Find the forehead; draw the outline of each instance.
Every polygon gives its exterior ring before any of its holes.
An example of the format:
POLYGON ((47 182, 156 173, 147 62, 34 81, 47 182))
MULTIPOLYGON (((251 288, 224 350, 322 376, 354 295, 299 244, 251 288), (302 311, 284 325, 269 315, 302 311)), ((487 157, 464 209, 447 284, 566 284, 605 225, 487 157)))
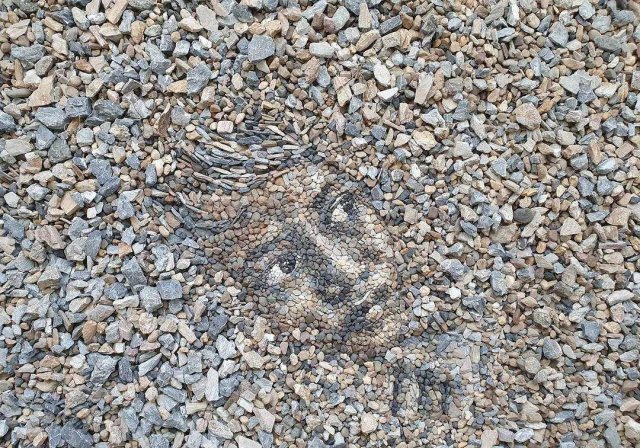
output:
MULTIPOLYGON (((336 175, 312 166, 289 171, 280 176, 269 179, 257 187, 239 197, 232 206, 237 210, 243 209, 242 218, 236 220, 226 237, 234 243, 236 256, 242 258, 261 244, 279 235, 285 230, 294 227, 301 217, 312 222, 320 220, 322 214, 327 212, 336 199, 344 193, 349 192, 358 203, 366 207, 367 202, 360 197, 358 184, 346 176, 336 175)), ((375 212, 371 209, 375 217, 375 212)))

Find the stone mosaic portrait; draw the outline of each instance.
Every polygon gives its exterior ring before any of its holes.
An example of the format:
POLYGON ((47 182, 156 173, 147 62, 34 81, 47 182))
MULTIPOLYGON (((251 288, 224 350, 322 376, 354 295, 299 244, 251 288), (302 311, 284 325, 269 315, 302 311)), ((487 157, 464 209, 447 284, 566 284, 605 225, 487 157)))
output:
POLYGON ((1 0, 0 5, 0 447, 33 448, 615 448, 640 448, 640 0, 1 0))
POLYGON ((291 168, 272 176, 261 185, 246 193, 231 205, 243 213, 221 235, 219 242, 226 249, 222 257, 232 275, 245 287, 244 298, 250 308, 269 320, 276 333, 288 333, 298 330, 309 334, 309 342, 328 351, 360 354, 380 352, 396 340, 404 309, 396 265, 394 238, 358 183, 324 165, 305 164, 291 168))
MULTIPOLYGON (((385 405, 391 418, 389 428, 391 441, 407 440, 399 430, 422 432, 427 422, 445 421, 472 406, 472 393, 487 374, 480 366, 486 364, 489 354, 478 344, 469 343, 454 329, 441 328, 427 312, 422 326, 417 319, 416 296, 420 294, 410 281, 422 268, 423 259, 416 250, 407 251, 401 232, 407 227, 390 218, 362 177, 359 181, 343 167, 345 159, 312 161, 308 153, 289 166, 277 166, 247 177, 246 187, 233 189, 227 181, 212 207, 216 234, 214 241, 215 268, 227 272, 236 283, 238 294, 227 306, 231 314, 254 326, 250 336, 255 336, 257 322, 264 323, 259 334, 272 334, 272 343, 287 343, 292 356, 312 352, 339 365, 380 363, 388 386, 385 405), (424 322, 432 322, 432 327, 424 327, 424 322)), ((248 129, 240 138, 247 143, 247 159, 251 165, 261 147, 246 135, 256 135, 248 129)), ((315 365, 305 361, 294 370, 297 381, 312 373, 315 365)), ((268 133, 260 135, 262 139, 275 137, 268 133)), ((440 279, 432 284, 441 291, 440 279)))

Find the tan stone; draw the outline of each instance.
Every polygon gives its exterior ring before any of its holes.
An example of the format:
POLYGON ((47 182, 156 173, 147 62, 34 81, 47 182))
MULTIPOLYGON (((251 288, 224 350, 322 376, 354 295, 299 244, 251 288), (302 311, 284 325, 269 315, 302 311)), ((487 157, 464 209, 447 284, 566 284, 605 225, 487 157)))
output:
POLYGON ((42 79, 38 87, 31 95, 28 100, 28 105, 31 107, 39 107, 47 105, 54 101, 53 92, 53 88, 54 76, 50 76, 42 79))
POLYGON ((118 24, 128 4, 128 0, 115 0, 111 5, 105 15, 107 20, 113 24, 118 24))

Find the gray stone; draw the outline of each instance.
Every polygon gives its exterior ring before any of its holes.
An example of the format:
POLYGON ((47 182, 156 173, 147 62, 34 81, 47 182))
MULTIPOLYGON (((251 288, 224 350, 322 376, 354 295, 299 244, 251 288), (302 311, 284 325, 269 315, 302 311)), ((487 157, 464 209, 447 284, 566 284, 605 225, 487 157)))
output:
POLYGON ((152 435, 149 439, 150 448, 170 448, 171 444, 167 438, 161 435, 152 435))
POLYGON ((524 443, 525 442, 530 440, 534 437, 534 433, 533 429, 529 428, 522 428, 515 433, 514 438, 516 442, 524 443))
POLYGON ((562 355, 562 350, 559 344, 555 339, 545 338, 543 345, 543 355, 548 359, 554 360, 559 359, 562 355))
POLYGON ((72 423, 66 423, 62 428, 60 435, 61 439, 65 441, 71 448, 91 448, 95 446, 93 439, 89 433, 83 429, 74 427, 72 423))
POLYGON ((458 259, 446 259, 440 262, 440 267, 445 271, 450 274, 455 281, 460 280, 469 270, 469 268, 461 263, 458 259))
POLYGON ((152 312, 161 308, 162 304, 161 297, 158 291, 155 287, 145 286, 139 293, 142 306, 148 312, 152 312))
POLYGON ((149 186, 153 186, 157 184, 158 178, 156 169, 154 165, 150 164, 145 170, 145 184, 149 186))
POLYGON ((144 376, 156 367, 160 360, 163 355, 159 353, 154 356, 143 362, 138 365, 138 374, 140 377, 144 376))
POLYGON ((583 18, 583 19, 588 20, 595 15, 596 11, 592 4, 589 0, 583 0, 578 10, 579 15, 583 18))
POLYGON ((360 4, 364 2, 364 0, 345 0, 344 3, 345 7, 355 16, 359 16, 360 8, 360 4))
POLYGON ((63 130, 65 127, 67 118, 63 110, 57 107, 42 107, 37 110, 35 114, 35 118, 48 128, 54 130, 63 130))
POLYGON ((270 36, 262 35, 255 35, 249 43, 248 48, 248 58, 250 62, 255 62, 267 59, 275 54, 275 45, 274 40, 270 36))
POLYGON ((611 158, 607 158, 601 162, 597 165, 595 170, 597 174, 601 174, 602 175, 610 173, 617 169, 618 165, 618 164, 615 159, 611 158))
POLYGON ((205 396, 208 401, 216 401, 220 398, 219 387, 219 374, 214 368, 210 368, 207 374, 205 388, 205 396))
POLYGON ((627 9, 621 10, 614 11, 614 23, 619 26, 625 26, 632 23, 636 20, 636 16, 633 11, 627 9))
POLYGON ((327 42, 315 42, 310 44, 309 50, 311 54, 317 57, 326 58, 332 58, 335 53, 335 49, 327 42))
POLYGON ((53 164, 61 163, 71 158, 72 154, 70 149, 66 141, 60 138, 56 138, 51 145, 49 149, 47 154, 49 161, 53 164))
POLYGON ((102 99, 96 101, 93 106, 92 114, 88 117, 85 123, 88 126, 98 126, 106 122, 111 122, 120 117, 125 113, 124 109, 118 104, 109 100, 102 99))
POLYGON ((585 338, 591 342, 597 342, 600 334, 602 326, 600 322, 594 321, 584 321, 582 324, 582 328, 585 338))
POLYGON ((615 426, 613 425, 607 427, 603 434, 610 448, 622 448, 622 442, 619 434, 615 426))
POLYGON ((141 11, 148 10, 152 9, 156 4, 155 0, 129 0, 128 5, 135 10, 141 11))
POLYGON ((5 151, 11 156, 15 157, 26 154, 34 150, 34 146, 28 140, 23 138, 15 139, 6 140, 5 145, 5 151))
POLYGON ((90 380, 93 384, 100 385, 106 382, 109 377, 114 371, 117 365, 117 358, 112 357, 107 355, 96 355, 97 359, 98 358, 93 369, 90 380))
POLYGON ((11 56, 20 61, 29 63, 34 64, 45 56, 45 47, 39 44, 35 44, 28 47, 23 47, 15 45, 11 47, 11 56))
POLYGON ((215 345, 219 355, 223 359, 229 359, 235 357, 237 353, 236 347, 234 342, 229 340, 222 335, 218 335, 215 345))
POLYGON ((94 134, 92 130, 88 128, 80 128, 76 133, 76 144, 80 146, 89 146, 93 144, 94 140, 94 134))
POLYGON ((508 175, 507 167, 507 163, 505 159, 501 158, 497 158, 491 165, 491 169, 498 175, 503 178, 506 178, 508 175))
POLYGON ((380 32, 383 36, 399 29, 402 25, 402 21, 401 16, 397 15, 388 19, 381 23, 379 28, 380 32))
POLYGON ((132 218, 135 214, 135 209, 133 205, 128 201, 126 197, 120 196, 116 202, 116 215, 119 219, 123 220, 132 218))
POLYGON ((36 129, 36 132, 34 133, 35 139, 35 147, 40 150, 48 149, 55 140, 58 137, 46 127, 42 125, 36 129))
POLYGON ((16 124, 14 118, 2 111, 0 111, 0 134, 8 134, 16 130, 16 124))
POLYGON ((125 277, 132 288, 142 285, 145 286, 147 285, 147 279, 138 262, 134 257, 122 264, 121 271, 125 277))
POLYGON ((605 409, 599 413, 595 415, 593 420, 596 425, 598 426, 602 426, 615 419, 615 411, 611 409, 605 409))
POLYGON ((139 425, 139 419, 138 414, 135 409, 131 407, 127 407, 120 412, 120 416, 127 428, 131 433, 135 432, 139 425))
POLYGON ((92 111, 91 102, 89 98, 85 97, 75 97, 73 98, 69 98, 65 106, 65 110, 67 117, 73 118, 82 117, 86 117, 90 115, 92 111))
POLYGON ((4 222, 4 233, 9 235, 17 240, 24 238, 25 230, 24 225, 11 216, 6 213, 2 215, 2 219, 4 222))
POLYGON ((490 278, 490 283, 493 290, 496 294, 500 296, 505 295, 509 292, 505 282, 505 275, 498 271, 492 271, 490 278))
POLYGON ((610 36, 602 35, 604 36, 599 36, 594 39, 594 42, 597 47, 601 49, 609 52, 616 53, 620 52, 625 44, 626 46, 626 41, 625 41, 619 37, 615 38, 610 36))
POLYGON ((187 90, 189 94, 193 94, 200 93, 208 83, 212 73, 208 65, 203 63, 197 65, 191 69, 187 73, 187 90))
POLYGON ((535 216, 535 212, 531 209, 527 208, 517 208, 513 213, 513 217, 514 221, 523 224, 527 224, 531 222, 535 216))
POLYGON ((182 288, 180 284, 177 280, 173 279, 167 280, 162 280, 157 283, 157 290, 161 298, 165 301, 181 299, 182 297, 182 288))
POLYGON ((551 28, 549 36, 550 40, 559 46, 563 47, 567 45, 568 41, 569 35, 567 30, 562 23, 558 21, 554 23, 554 24, 551 28))
POLYGON ((103 184, 113 177, 113 169, 108 161, 104 159, 93 159, 89 165, 89 171, 93 174, 100 184, 103 184))

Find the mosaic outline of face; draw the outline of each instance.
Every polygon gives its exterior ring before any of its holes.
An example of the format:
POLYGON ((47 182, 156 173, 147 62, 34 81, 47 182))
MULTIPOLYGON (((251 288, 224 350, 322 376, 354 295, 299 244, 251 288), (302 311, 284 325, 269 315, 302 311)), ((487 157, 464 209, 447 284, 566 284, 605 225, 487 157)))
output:
MULTIPOLYGON (((287 333, 297 329, 316 332, 314 342, 326 351, 376 352, 396 338, 402 313, 397 286, 397 275, 391 236, 375 211, 362 196, 355 192, 356 184, 326 173, 298 169, 290 171, 283 177, 269 181, 253 195, 253 201, 270 188, 277 190, 278 202, 269 209, 267 222, 239 221, 236 227, 238 238, 248 240, 250 247, 243 250, 235 266, 243 265, 236 272, 246 289, 246 300, 258 304, 260 314, 270 319, 279 333, 287 333)), ((251 200, 245 200, 244 205, 251 209, 251 200)))

